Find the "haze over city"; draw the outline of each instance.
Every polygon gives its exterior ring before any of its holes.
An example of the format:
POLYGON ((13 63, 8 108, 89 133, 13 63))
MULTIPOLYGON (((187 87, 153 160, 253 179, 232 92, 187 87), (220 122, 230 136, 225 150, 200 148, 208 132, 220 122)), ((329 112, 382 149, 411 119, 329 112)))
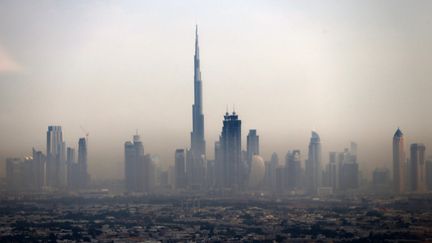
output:
POLYGON ((428 110, 432 103, 430 97, 432 70, 429 66, 432 60, 431 1, 425 1, 221 1, 213 2, 191 1, 148 2, 140 1, 62 1, 1 1, 0 10, 0 162, 9 157, 30 155, 32 147, 45 151, 47 125, 62 125, 66 145, 77 147, 78 138, 85 135, 81 127, 89 132, 89 172, 95 179, 122 178, 124 174, 124 142, 131 139, 137 130, 141 137, 146 153, 157 154, 165 167, 174 164, 174 149, 190 147, 191 114, 193 99, 193 63, 195 24, 199 24, 200 50, 207 157, 214 158, 214 142, 219 138, 224 112, 235 110, 242 121, 243 150, 246 144, 245 137, 249 129, 257 129, 260 137, 261 155, 268 161, 273 151, 283 158, 288 150, 300 149, 305 160, 311 131, 316 130, 321 136, 323 165, 328 162, 328 151, 342 151, 354 140, 358 145, 358 162, 362 171, 369 172, 378 166, 392 167, 392 138, 398 126, 403 130, 406 144, 421 142, 428 148, 432 147, 432 113, 428 110))

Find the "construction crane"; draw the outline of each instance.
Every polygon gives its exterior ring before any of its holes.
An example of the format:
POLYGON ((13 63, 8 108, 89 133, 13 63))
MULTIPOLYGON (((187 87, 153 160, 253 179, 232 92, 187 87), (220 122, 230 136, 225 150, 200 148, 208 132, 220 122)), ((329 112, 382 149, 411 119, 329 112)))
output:
POLYGON ((89 132, 82 126, 80 126, 81 130, 84 132, 86 140, 88 143, 89 132))

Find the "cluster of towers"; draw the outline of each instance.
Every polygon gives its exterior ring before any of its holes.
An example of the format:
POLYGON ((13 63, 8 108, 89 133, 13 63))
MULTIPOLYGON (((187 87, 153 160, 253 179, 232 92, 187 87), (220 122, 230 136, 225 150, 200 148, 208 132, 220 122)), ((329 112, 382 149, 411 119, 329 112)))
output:
POLYGON ((151 192, 156 184, 156 171, 157 163, 156 159, 149 154, 144 154, 144 147, 139 135, 137 134, 133 136, 133 141, 127 141, 124 146, 125 156, 125 184, 127 192, 151 192))
POLYGON ((231 190, 246 189, 265 189, 281 191, 301 191, 313 194, 325 189, 335 190, 354 189, 358 187, 358 168, 356 151, 346 151, 342 153, 330 153, 333 158, 325 170, 322 170, 321 161, 321 143, 318 133, 312 132, 308 150, 308 157, 304 164, 304 170, 302 164, 300 150, 296 150, 288 152, 285 165, 280 165, 277 154, 273 154, 271 161, 265 161, 259 155, 259 137, 255 129, 250 129, 247 138, 247 151, 242 151, 242 139, 241 120, 236 112, 228 113, 224 115, 222 130, 218 141, 215 142, 214 151, 215 156, 214 160, 208 160, 206 156, 204 133, 204 118, 202 104, 202 84, 199 54, 198 33, 196 28, 194 64, 194 103, 192 107, 192 120, 191 145, 190 149, 176 149, 175 154, 175 162, 173 170, 174 184, 175 189, 227 189, 231 190))
POLYGON ((425 154, 425 145, 420 143, 414 143, 410 145, 410 153, 408 159, 405 150, 404 135, 400 129, 398 128, 393 137, 393 180, 394 190, 396 193, 415 192, 424 192, 428 190, 432 190, 432 161, 427 161, 425 154))
POLYGON ((35 191, 40 191, 46 189, 73 189, 71 190, 83 189, 88 186, 90 178, 87 169, 88 159, 87 142, 87 138, 80 138, 78 142, 78 159, 76 159, 75 153, 75 149, 71 147, 67 147, 63 139, 62 126, 49 126, 47 132, 46 155, 41 151, 33 149, 32 156, 28 156, 23 159, 19 158, 10 158, 6 159, 6 182, 10 190, 35 191))
MULTIPOLYGON (((322 165, 322 153, 320 137, 316 131, 312 132, 308 149, 307 158, 302 162, 300 150, 292 150, 286 154, 285 163, 280 163, 277 154, 273 153, 270 161, 265 161, 259 154, 259 137, 255 129, 250 130, 247 136, 247 151, 242 151, 242 139, 241 120, 236 112, 226 113, 223 118, 223 124, 221 133, 214 146, 214 160, 208 160, 206 156, 206 145, 204 133, 204 118, 202 102, 202 84, 198 37, 198 29, 196 29, 195 40, 194 69, 194 103, 192 107, 192 121, 191 144, 190 149, 177 149, 174 154, 175 162, 173 167, 168 170, 167 175, 159 178, 165 178, 174 189, 217 189, 229 190, 248 189, 265 189, 273 191, 316 194, 339 192, 345 192, 358 189, 361 181, 358 160, 356 143, 351 143, 350 147, 341 152, 330 152, 328 164, 322 165)), ((421 144, 412 144, 410 148, 411 156, 407 162, 406 159, 402 132, 398 128, 393 141, 393 174, 394 188, 396 192, 413 191, 423 191, 432 188, 432 164, 425 163, 425 146, 421 144)), ((142 144, 134 138, 134 142, 128 142, 125 146, 125 167, 126 185, 129 191, 149 191, 158 175, 154 175, 154 165, 150 155, 144 155, 142 144), (148 179, 135 179, 145 174, 148 179)), ((385 168, 377 168, 373 173, 373 184, 375 188, 390 184, 389 170, 385 168)))

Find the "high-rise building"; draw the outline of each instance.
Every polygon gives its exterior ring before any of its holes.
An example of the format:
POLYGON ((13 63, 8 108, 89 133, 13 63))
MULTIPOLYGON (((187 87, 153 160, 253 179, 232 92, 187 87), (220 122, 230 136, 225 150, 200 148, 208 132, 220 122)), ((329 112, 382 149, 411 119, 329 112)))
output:
POLYGON ((359 169, 358 164, 355 159, 355 156, 350 154, 348 150, 346 150, 344 154, 345 154, 343 163, 342 164, 339 172, 340 176, 340 184, 339 188, 342 190, 349 190, 356 189, 358 188, 359 180, 359 169))
POLYGON ((68 187, 71 189, 85 189, 88 185, 90 177, 87 170, 87 142, 85 138, 80 138, 78 142, 78 160, 76 160, 75 155, 75 149, 68 147, 67 150, 67 163, 68 171, 67 169, 68 187))
POLYGON ((61 126, 49 126, 47 133, 47 154, 46 177, 46 182, 48 186, 53 187, 62 187, 66 185, 66 158, 65 151, 66 147, 63 139, 62 130, 61 126))
POLYGON ((184 149, 177 149, 175 152, 175 188, 177 189, 181 189, 186 187, 186 154, 184 149))
POLYGON ((198 26, 196 26, 195 37, 194 71, 194 103, 192 106, 192 121, 191 144, 191 148, 186 153, 186 169, 187 183, 190 188, 197 189, 202 188, 205 183, 206 163, 206 147, 204 135, 204 124, 202 88, 202 83, 200 65, 200 56, 198 38, 198 26))
POLYGON ((24 176, 23 172, 24 172, 23 166, 23 162, 21 159, 17 158, 7 158, 6 161, 6 182, 8 190, 12 190, 12 191, 16 190, 20 190, 23 188, 24 182, 24 176))
POLYGON ((333 191, 336 191, 338 187, 338 174, 337 157, 337 153, 335 152, 330 152, 329 155, 329 163, 327 168, 328 184, 327 186, 331 187, 333 191))
POLYGON ((126 190, 130 192, 135 192, 139 190, 138 177, 141 176, 138 170, 139 163, 144 160, 144 148, 139 136, 134 134, 133 141, 129 141, 125 143, 125 178, 126 190))
POLYGON ((67 147, 67 162, 69 163, 74 162, 76 161, 75 156, 75 149, 70 147, 67 147))
POLYGON ((78 158, 79 178, 79 182, 80 180, 79 187, 82 189, 87 187, 90 179, 88 172, 88 151, 87 142, 86 138, 80 138, 78 142, 78 158))
POLYGON ((238 116, 234 111, 231 115, 227 112, 224 117, 222 132, 220 138, 220 144, 222 153, 222 179, 223 187, 230 188, 236 188, 240 187, 243 182, 245 182, 245 178, 242 178, 241 165, 241 120, 238 119, 238 116))
POLYGON ((313 131, 311 137, 308 150, 308 158, 306 161, 305 171, 306 175, 306 187, 307 193, 312 194, 316 194, 321 184, 321 146, 319 134, 313 131))
POLYGON ((351 146, 351 149, 346 148, 342 154, 341 152, 341 156, 342 162, 340 165, 338 175, 339 173, 339 189, 342 190, 348 190, 357 189, 359 184, 359 167, 357 162, 357 158, 356 153, 357 147, 356 145, 354 150, 352 149, 353 147, 351 146))
POLYGON ((400 129, 398 128, 393 137, 393 175, 394 191, 397 193, 403 193, 405 190, 405 180, 406 174, 405 170, 406 166, 406 156, 404 146, 404 136, 400 129))
POLYGON ((295 190, 300 189, 301 185, 302 172, 301 161, 301 157, 300 150, 293 150, 292 152, 288 152, 286 156, 286 161, 285 165, 286 173, 286 185, 289 190, 295 190))
POLYGON ((278 168, 279 164, 279 158, 276 152, 273 152, 270 160, 267 164, 266 162, 265 182, 267 188, 273 191, 276 190, 276 169, 278 168))
POLYGON ((136 185, 136 172, 137 160, 136 147, 134 143, 130 141, 126 141, 124 145, 124 156, 125 160, 124 169, 124 175, 125 185, 126 191, 131 192, 135 191, 137 186, 136 185))
POLYGON ((200 156, 198 157, 194 156, 192 150, 187 150, 186 153, 186 170, 187 184, 189 188, 196 190, 203 189, 205 185, 205 180, 206 164, 207 162, 204 156, 200 156))
POLYGON ((154 157, 153 157, 149 154, 145 154, 142 158, 138 160, 137 169, 137 173, 136 177, 137 181, 137 191, 140 192, 144 192, 146 193, 151 192, 155 185, 156 176, 155 175, 155 164, 154 157))
POLYGON ((215 187, 219 188, 223 187, 224 184, 223 167, 224 169, 223 153, 220 140, 222 139, 220 137, 218 142, 217 140, 214 145, 215 162, 215 187))
POLYGON ((41 152, 43 151, 38 151, 33 148, 32 151, 32 164, 31 168, 32 174, 31 179, 32 177, 32 188, 36 190, 42 190, 45 185, 45 172, 46 156, 41 152))
POLYGON ((67 150, 67 174, 68 188, 73 189, 77 189, 78 187, 79 180, 77 176, 78 176, 79 171, 78 169, 78 165, 76 162, 75 153, 75 149, 70 147, 68 147, 67 150))
POLYGON ((200 158, 206 155, 205 149, 204 126, 204 119, 202 103, 202 83, 200 67, 199 42, 198 44, 198 26, 196 26, 195 39, 195 44, 194 67, 194 103, 192 107, 193 128, 191 134, 191 150, 193 158, 200 158))
POLYGON ((126 190, 129 192, 143 192, 147 193, 152 191, 155 185, 156 175, 156 169, 155 160, 157 159, 148 154, 144 154, 144 148, 139 135, 134 135, 132 143, 129 141, 125 143, 125 178, 126 190))
POLYGON ((36 151, 33 147, 32 154, 34 156, 27 156, 23 159, 17 158, 6 158, 6 182, 8 190, 17 191, 41 191, 45 184, 45 166, 46 158, 41 151, 36 151))
POLYGON ((247 137, 247 161, 249 164, 252 160, 252 158, 254 155, 258 155, 260 154, 259 149, 259 137, 257 134, 257 133, 256 129, 251 129, 248 134, 247 137))
POLYGON ((425 149, 425 145, 415 143, 410 145, 410 151, 409 176, 409 190, 415 192, 422 192, 426 191, 426 176, 425 149))

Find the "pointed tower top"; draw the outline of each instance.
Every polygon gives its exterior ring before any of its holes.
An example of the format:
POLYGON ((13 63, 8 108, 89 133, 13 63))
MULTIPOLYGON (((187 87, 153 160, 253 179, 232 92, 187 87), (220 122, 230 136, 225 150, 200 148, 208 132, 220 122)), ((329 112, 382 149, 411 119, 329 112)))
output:
POLYGON ((199 59, 199 48, 198 33, 198 25, 196 25, 195 41, 195 58, 198 59, 199 59))
POLYGON ((403 134, 400 129, 399 126, 394 135, 394 137, 402 137, 403 135, 403 134))

